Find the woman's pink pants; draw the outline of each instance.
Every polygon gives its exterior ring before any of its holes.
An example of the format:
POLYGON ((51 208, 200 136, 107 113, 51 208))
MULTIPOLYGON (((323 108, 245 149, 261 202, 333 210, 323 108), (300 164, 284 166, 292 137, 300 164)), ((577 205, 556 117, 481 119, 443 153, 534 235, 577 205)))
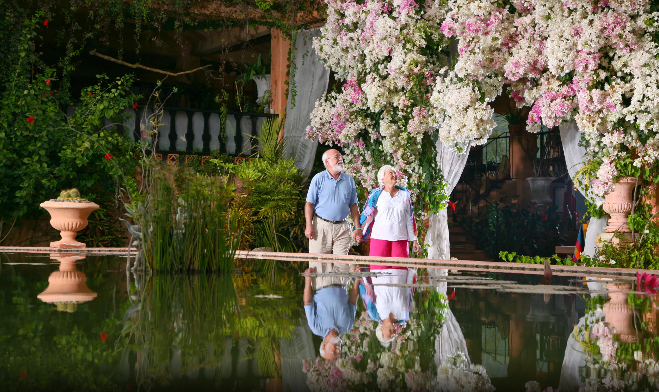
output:
MULTIPOLYGON (((393 241, 370 239, 370 249, 369 256, 390 257, 401 257, 405 258, 409 257, 409 246, 407 240, 393 241)), ((397 267, 383 266, 371 264, 370 266, 370 270, 386 269, 407 269, 407 267, 397 267)))

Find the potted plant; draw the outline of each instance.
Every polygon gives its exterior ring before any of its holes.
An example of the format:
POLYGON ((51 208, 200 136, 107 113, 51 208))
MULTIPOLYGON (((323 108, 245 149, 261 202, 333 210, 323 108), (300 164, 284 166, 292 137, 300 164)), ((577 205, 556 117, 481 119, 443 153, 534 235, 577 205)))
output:
POLYGON ((269 113, 270 95, 270 65, 268 62, 262 61, 260 53, 255 63, 245 65, 242 75, 239 79, 243 86, 253 79, 256 84, 257 90, 257 103, 259 106, 259 111, 262 110, 269 113))
POLYGON ((51 216, 50 224, 57 230, 59 230, 62 238, 61 240, 50 243, 50 247, 59 248, 85 248, 86 244, 75 240, 77 232, 85 228, 89 224, 87 219, 91 212, 99 208, 99 205, 82 198, 78 189, 74 188, 69 190, 63 190, 58 198, 41 203, 40 206, 48 211, 51 216))

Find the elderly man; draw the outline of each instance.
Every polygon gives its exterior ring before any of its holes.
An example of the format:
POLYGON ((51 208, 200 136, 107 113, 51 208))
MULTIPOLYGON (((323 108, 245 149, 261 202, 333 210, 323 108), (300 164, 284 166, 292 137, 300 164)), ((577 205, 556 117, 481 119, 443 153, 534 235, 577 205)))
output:
MULTIPOLYGON (((320 356, 328 360, 337 358, 340 351, 340 335, 349 332, 353 326, 356 314, 356 303, 359 292, 360 279, 356 279, 349 294, 344 286, 336 285, 330 285, 318 290, 312 296, 312 277, 306 276, 303 296, 305 312, 310 329, 316 335, 324 338, 320 346, 320 356)), ((315 272, 314 268, 309 268, 305 272, 310 273, 315 272)))
POLYGON ((347 255, 350 245, 350 227, 346 220, 349 212, 351 214, 355 227, 352 233, 353 237, 356 241, 361 241, 362 231, 359 224, 359 209, 357 203, 357 195, 354 179, 349 175, 344 173, 343 159, 338 150, 330 149, 321 156, 326 170, 314 176, 310 184, 306 200, 305 209, 306 226, 305 235, 310 240, 309 247, 309 253, 318 253, 347 255))

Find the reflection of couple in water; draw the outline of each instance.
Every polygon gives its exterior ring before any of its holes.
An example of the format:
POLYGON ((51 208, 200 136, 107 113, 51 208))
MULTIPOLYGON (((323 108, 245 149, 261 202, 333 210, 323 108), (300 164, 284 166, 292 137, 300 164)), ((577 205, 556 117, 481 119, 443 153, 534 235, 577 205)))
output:
MULTIPOLYGON (((397 173, 393 167, 386 165, 379 170, 377 176, 380 186, 369 193, 363 213, 359 216, 355 183, 351 176, 343 173, 343 158, 337 150, 328 150, 322 157, 326 170, 313 177, 309 188, 305 208, 306 227, 305 234, 309 240, 310 253, 328 253, 343 255, 348 253, 351 231, 345 217, 350 213, 355 224, 352 234, 354 241, 370 240, 370 255, 384 257, 409 257, 409 242, 413 240, 414 252, 420 251, 416 233, 416 227, 410 193, 403 187, 397 186, 397 173)), ((322 358, 333 359, 340 350, 339 335, 347 332, 352 328, 356 312, 356 303, 359 287, 359 280, 354 281, 349 295, 345 287, 347 276, 328 276, 324 273, 346 274, 350 271, 348 265, 336 263, 309 263, 320 275, 314 279, 307 277, 305 284, 304 304, 308 322, 312 332, 324 339, 320 348, 322 358), (313 296, 311 290, 312 284, 316 291, 313 296)), ((361 288, 371 316, 380 323, 377 332, 378 340, 387 345, 394 337, 396 323, 406 321, 409 317, 411 294, 410 288, 380 285, 386 283, 412 283, 414 273, 403 267, 385 267, 372 265, 370 270, 380 272, 379 276, 369 278, 361 288)))

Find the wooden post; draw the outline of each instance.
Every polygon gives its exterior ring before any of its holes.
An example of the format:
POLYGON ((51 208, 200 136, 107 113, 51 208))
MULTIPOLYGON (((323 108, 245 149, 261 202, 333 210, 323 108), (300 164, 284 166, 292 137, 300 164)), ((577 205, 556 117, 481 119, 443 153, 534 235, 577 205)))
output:
MULTIPOLYGON (((271 107, 275 114, 285 115, 287 100, 286 94, 288 77, 287 75, 288 55, 290 47, 290 41, 284 36, 280 30, 276 29, 271 29, 271 107)), ((278 137, 283 138, 283 126, 278 137)))

